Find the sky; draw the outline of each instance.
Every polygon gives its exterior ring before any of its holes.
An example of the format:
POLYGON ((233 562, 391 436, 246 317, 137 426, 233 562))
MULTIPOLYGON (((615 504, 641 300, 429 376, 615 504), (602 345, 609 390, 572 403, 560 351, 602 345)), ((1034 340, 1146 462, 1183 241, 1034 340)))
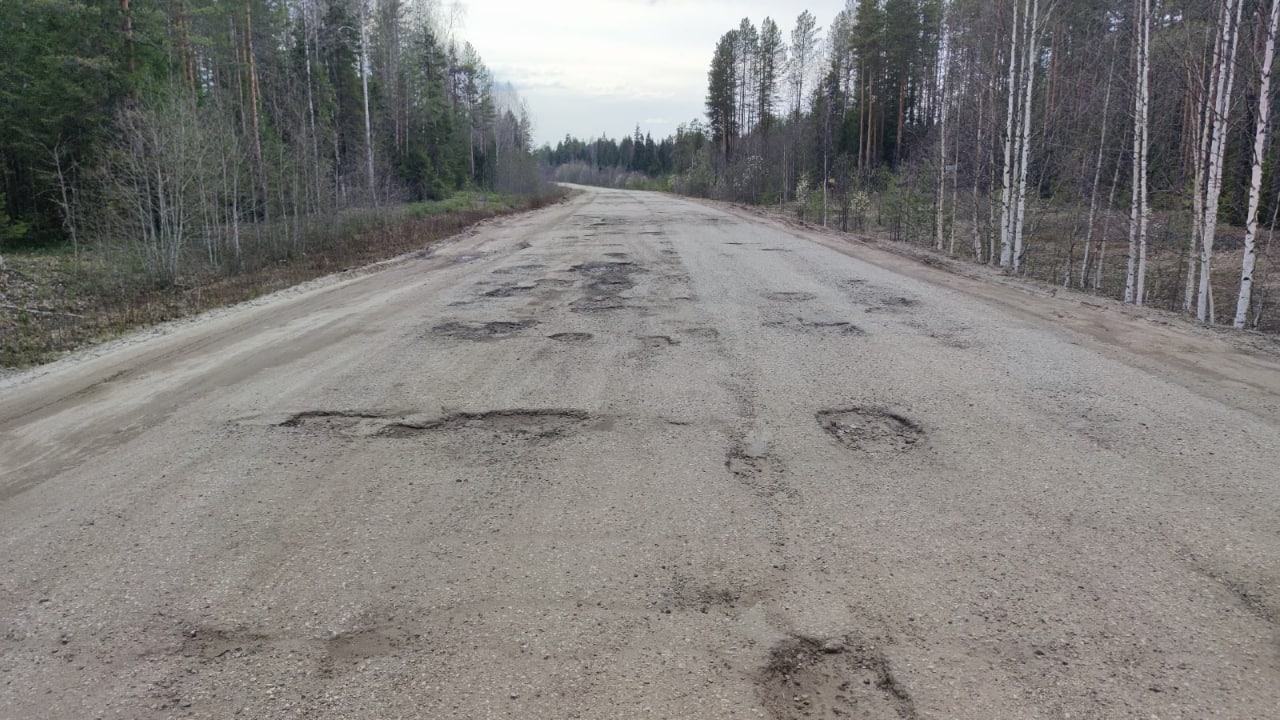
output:
POLYGON ((822 33, 845 4, 845 0, 817 0, 805 3, 759 0, 562 0, 548 3, 533 0, 464 0, 465 9, 458 19, 458 34, 473 44, 499 83, 510 82, 533 114, 535 145, 554 144, 568 134, 583 139, 632 135, 637 124, 657 140, 673 133, 677 125, 704 116, 707 73, 717 40, 747 16, 757 28, 766 15, 776 20, 787 43, 796 17, 807 8, 815 17, 822 33))

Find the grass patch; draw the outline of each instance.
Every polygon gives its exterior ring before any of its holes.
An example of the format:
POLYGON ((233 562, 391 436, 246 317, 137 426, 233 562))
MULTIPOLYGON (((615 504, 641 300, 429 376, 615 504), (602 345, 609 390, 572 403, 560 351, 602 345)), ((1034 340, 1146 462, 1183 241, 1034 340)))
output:
POLYGON ((258 297, 302 282, 421 249, 487 218, 542 207, 558 200, 555 196, 531 198, 481 193, 462 193, 448 200, 377 211, 349 211, 311 222, 304 248, 269 262, 253 263, 258 269, 229 273, 212 269, 196 270, 169 285, 156 285, 132 268, 123 267, 114 255, 94 249, 74 254, 67 248, 8 251, 5 255, 6 269, 0 271, 0 368, 16 369, 48 362, 69 351, 118 336, 124 332, 258 297))

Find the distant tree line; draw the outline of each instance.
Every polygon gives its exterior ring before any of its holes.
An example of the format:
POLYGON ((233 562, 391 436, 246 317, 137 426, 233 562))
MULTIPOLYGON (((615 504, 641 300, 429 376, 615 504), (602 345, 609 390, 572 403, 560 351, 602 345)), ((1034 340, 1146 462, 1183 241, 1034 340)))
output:
POLYGON ((698 152, 655 165, 627 164, 635 157, 560 151, 593 144, 569 139, 539 157, 554 166, 569 161, 597 169, 618 168, 663 179, 648 183, 679 192, 790 207, 807 219, 847 229, 872 230, 1005 269, 1116 296, 1129 302, 1187 309, 1204 322, 1225 320, 1239 327, 1258 326, 1275 297, 1275 250, 1271 238, 1280 204, 1272 76, 1280 0, 851 0, 824 30, 807 10, 799 15, 786 37, 769 17, 756 26, 745 18, 716 42, 707 76, 706 121, 682 127, 681 137, 655 142, 660 151, 678 140, 698 152))
POLYGON ((122 251, 158 280, 171 281, 194 266, 230 271, 252 260, 304 252, 312 235, 333 225, 333 216, 357 209, 373 211, 409 201, 444 198, 462 188, 533 193, 540 182, 531 152, 531 117, 510 86, 498 86, 474 47, 454 39, 447 9, 429 0, 175 0, 163 3, 132 3, 128 0, 20 0, 0 3, 0 163, 0 243, 95 245, 122 251))

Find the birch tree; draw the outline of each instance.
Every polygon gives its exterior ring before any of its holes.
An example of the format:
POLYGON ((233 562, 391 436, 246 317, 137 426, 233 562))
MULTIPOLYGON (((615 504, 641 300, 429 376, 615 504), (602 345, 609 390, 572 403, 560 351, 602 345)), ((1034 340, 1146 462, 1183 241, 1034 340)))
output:
POLYGON ((1280 21, 1280 0, 1272 0, 1267 21, 1265 46, 1259 70, 1258 100, 1253 147, 1241 280, 1233 326, 1240 329, 1245 327, 1251 302, 1253 279, 1256 261, 1256 242, 1264 160, 1268 141, 1271 98, 1271 83, 1278 21, 1280 21))
POLYGON ((1216 41, 1213 64, 1210 69, 1211 75, 1210 89, 1206 96, 1206 126, 1208 142, 1208 153, 1205 159, 1204 200, 1200 221, 1199 286, 1196 309, 1197 319, 1202 322, 1213 323, 1214 319, 1211 279, 1213 251, 1222 185, 1224 160, 1232 99, 1231 95, 1235 70, 1235 61, 1242 7, 1242 0, 1223 0, 1220 16, 1220 31, 1216 41))
POLYGON ((1001 207, 1001 249, 1000 266, 1017 273, 1021 270, 1025 221, 1029 156, 1035 69, 1038 64, 1038 40, 1040 33, 1040 0, 1027 0, 1019 22, 1019 7, 1024 0, 1015 0, 1013 26, 1010 45, 1005 150, 1001 207))
POLYGON ((1136 64, 1133 119, 1133 154, 1132 194, 1129 239, 1129 248, 1124 301, 1141 306, 1144 302, 1147 253, 1147 236, 1150 213, 1148 201, 1149 98, 1151 0, 1135 0, 1135 54, 1136 64))

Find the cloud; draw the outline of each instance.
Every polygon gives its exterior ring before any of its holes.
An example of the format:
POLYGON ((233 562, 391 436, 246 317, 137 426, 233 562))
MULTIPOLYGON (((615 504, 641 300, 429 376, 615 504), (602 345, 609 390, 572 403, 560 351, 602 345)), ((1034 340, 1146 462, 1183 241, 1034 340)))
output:
MULTIPOLYGON (((500 82, 511 82, 528 102, 534 115, 536 139, 555 142, 569 132, 578 135, 588 126, 587 138, 606 130, 616 136, 631 132, 640 117, 656 134, 675 130, 667 118, 691 118, 703 112, 707 68, 717 40, 747 15, 757 24, 768 14, 776 19, 786 34, 800 9, 788 3, 744 0, 562 0, 552 4, 493 0, 469 0, 462 36, 473 43, 500 82)), ((807 5, 824 26, 844 5, 844 0, 824 0, 807 5)))

